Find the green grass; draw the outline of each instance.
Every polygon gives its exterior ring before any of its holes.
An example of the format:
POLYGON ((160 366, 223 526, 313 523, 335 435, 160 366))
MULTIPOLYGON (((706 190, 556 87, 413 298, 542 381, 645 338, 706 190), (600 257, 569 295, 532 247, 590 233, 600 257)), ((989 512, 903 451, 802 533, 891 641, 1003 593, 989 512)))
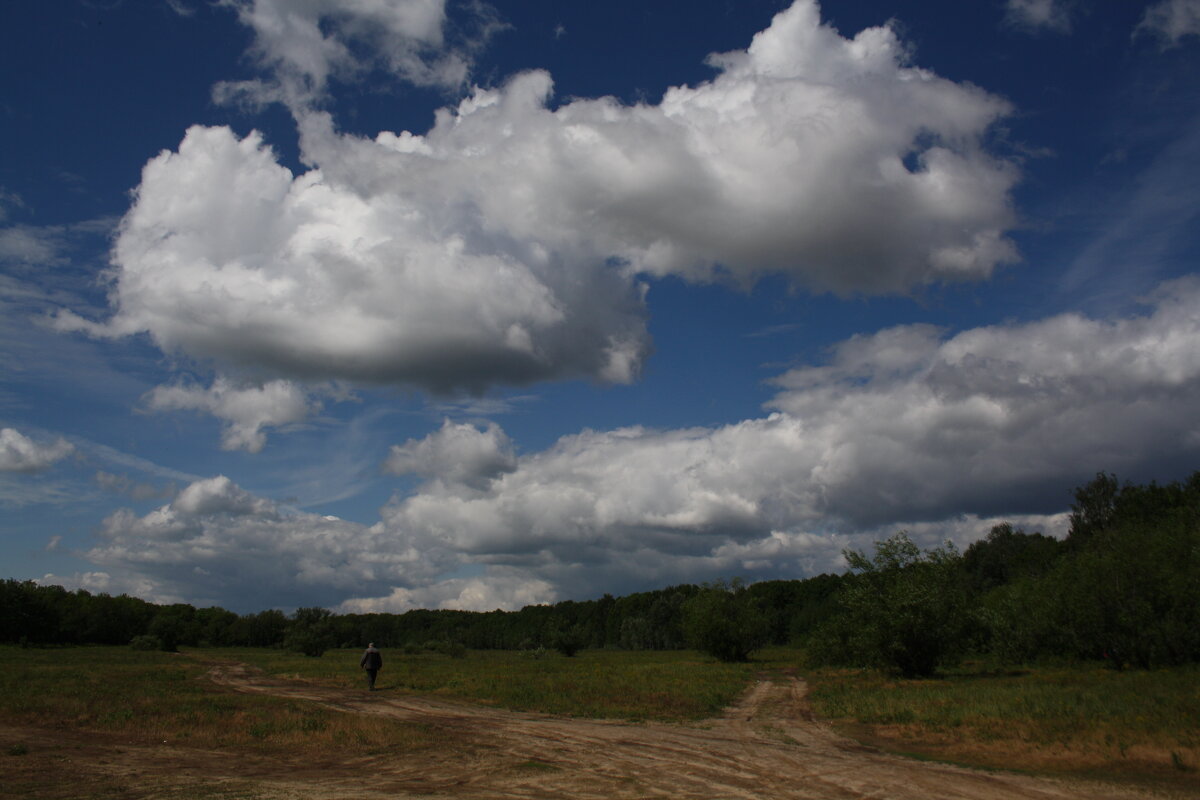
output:
POLYGON ((1043 667, 993 672, 977 664, 929 680, 899 680, 874 672, 822 669, 809 671, 810 701, 816 714, 842 722, 874 726, 892 737, 939 743, 949 752, 970 750, 983 755, 981 763, 1012 765, 1020 757, 1035 766, 1085 770, 1104 765, 1121 767, 1122 763, 1188 774, 1200 764, 1200 671, 1195 666, 1151 671, 1118 672, 1098 666, 1043 667))
MULTIPOLYGON (((644 652, 588 650, 571 659, 552 652, 540 658, 513 651, 472 651, 463 659, 437 654, 403 655, 400 651, 384 652, 385 663, 377 685, 381 690, 409 692, 493 705, 509 709, 594 718, 673 721, 702 719, 719 712, 745 690, 756 672, 795 658, 796 651, 771 650, 748 664, 724 664, 691 651, 644 652)), ((317 659, 275 650, 205 651, 207 655, 244 661, 274 675, 312 681, 327 686, 355 689, 364 687, 364 676, 358 668, 359 650, 334 650, 317 659)))
POLYGON ((63 728, 117 734, 132 741, 294 751, 296 747, 376 749, 390 748, 413 749, 429 745, 436 739, 420 725, 390 721, 371 721, 297 701, 223 691, 203 678, 207 666, 185 655, 135 651, 127 647, 93 647, 38 649, 0 648, 0 720, 14 725, 63 728))

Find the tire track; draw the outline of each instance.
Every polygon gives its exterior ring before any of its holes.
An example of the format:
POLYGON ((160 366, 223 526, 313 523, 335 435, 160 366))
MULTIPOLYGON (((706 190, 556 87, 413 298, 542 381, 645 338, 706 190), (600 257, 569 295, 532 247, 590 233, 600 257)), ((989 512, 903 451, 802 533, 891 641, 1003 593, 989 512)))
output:
MULTIPOLYGON (((1102 784, 1034 778, 1029 776, 979 771, 901 758, 872 750, 840 736, 813 717, 804 700, 808 689, 801 679, 759 680, 723 715, 696 725, 638 724, 568 718, 504 710, 411 695, 387 697, 272 678, 240 664, 220 664, 209 670, 209 679, 232 690, 292 698, 343 711, 451 727, 471 758, 437 757, 429 763, 374 767, 390 787, 389 797, 415 797, 432 792, 442 797, 551 798, 648 798, 836 800, 840 798, 885 798, 889 800, 928 800, 932 798, 961 798, 965 800, 1130 800, 1148 795, 1102 784), (549 768, 532 771, 513 770, 515 764, 543 764, 549 768)), ((345 787, 362 789, 358 776, 347 771, 345 787)))

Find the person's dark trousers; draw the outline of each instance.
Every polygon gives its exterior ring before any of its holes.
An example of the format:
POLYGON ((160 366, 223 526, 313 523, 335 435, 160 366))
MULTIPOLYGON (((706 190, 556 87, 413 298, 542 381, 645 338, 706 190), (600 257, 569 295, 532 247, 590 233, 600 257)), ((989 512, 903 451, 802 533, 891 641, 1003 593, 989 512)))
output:
POLYGON ((368 687, 372 692, 375 688, 375 684, 378 671, 377 669, 366 669, 367 676, 368 680, 368 687))

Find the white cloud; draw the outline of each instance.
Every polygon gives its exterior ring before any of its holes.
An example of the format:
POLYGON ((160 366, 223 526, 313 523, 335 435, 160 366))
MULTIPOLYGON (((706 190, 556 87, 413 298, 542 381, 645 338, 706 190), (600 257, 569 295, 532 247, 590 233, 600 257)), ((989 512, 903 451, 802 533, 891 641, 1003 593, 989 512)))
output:
POLYGON ((51 443, 38 443, 13 428, 2 428, 0 432, 0 472, 30 473, 43 471, 56 462, 69 455, 74 451, 75 447, 61 437, 51 443))
POLYGON ((972 329, 947 339, 927 327, 903 327, 852 338, 837 348, 830 366, 794 370, 777 380, 784 390, 772 404, 805 423, 819 465, 813 476, 822 487, 823 512, 862 522, 891 517, 935 517, 954 508, 991 512, 1024 496, 1037 497, 1099 469, 1127 472, 1188 463, 1200 444, 1200 418, 1191 399, 1200 382, 1200 283, 1192 279, 1163 284, 1154 297, 1151 315, 1107 322, 1069 313, 1031 324, 972 329))
POLYGON ((399 185, 379 191, 328 180, 319 169, 294 180, 254 135, 240 142, 226 129, 192 128, 177 154, 164 153, 147 165, 136 204, 125 219, 113 256, 120 269, 116 295, 120 310, 108 326, 96 326, 64 314, 59 325, 115 336, 148 330, 162 349, 269 369, 296 377, 410 382, 445 391, 579 374, 628 382, 646 347, 644 312, 639 293, 612 270, 593 263, 575 275, 543 250, 527 244, 491 251, 477 244, 483 232, 447 228, 420 206, 427 194, 404 195, 399 185))
MULTIPOLYGON (((39 227, 26 225, 16 225, 0 229, 0 261, 28 265, 55 265, 65 262, 63 251, 66 247, 66 229, 60 226, 39 227)), ((0 221, 4 221, 1 214, 0 221)))
POLYGON ((168 507, 171 511, 182 515, 193 516, 224 514, 239 516, 256 516, 269 519, 275 519, 278 512, 276 505, 262 498, 256 497, 237 486, 225 476, 219 476, 192 483, 177 495, 168 507))
MULTIPOLYGON (((405 565, 417 562, 420 555, 383 537, 382 532, 333 517, 289 511, 268 500, 246 492, 223 475, 189 484, 172 502, 140 517, 128 510, 116 511, 101 523, 100 542, 85 555, 123 586, 142 582, 152 587, 152 595, 178 594, 189 598, 189 602, 224 602, 240 608, 321 604, 332 605, 357 593, 383 593, 406 582, 405 565)), ((428 581, 424 563, 415 572, 428 581)))
POLYGON ((25 208, 25 204, 23 198, 17 193, 8 191, 0 186, 0 223, 7 222, 9 215, 11 209, 25 208))
POLYGON ((208 389, 192 386, 177 385, 157 387, 146 396, 146 404, 154 411, 195 410, 207 412, 227 422, 222 434, 222 449, 231 450, 242 449, 252 453, 259 453, 265 445, 266 436, 262 429, 268 426, 280 426, 301 422, 321 406, 310 401, 305 390, 291 381, 277 380, 258 385, 238 386, 219 376, 208 389))
POLYGON ((449 579, 416 589, 397 588, 385 596, 352 598, 340 604, 337 609, 339 613, 402 613, 413 608, 486 611, 495 609, 514 610, 530 605, 549 603, 559 600, 559 592, 547 581, 531 577, 518 571, 498 569, 492 571, 485 577, 449 579))
POLYGON ((145 500, 170 497, 177 493, 174 485, 160 486, 150 483, 134 481, 126 474, 115 474, 100 470, 96 472, 94 479, 101 488, 111 492, 128 496, 135 500, 145 500))
POLYGON ((385 470, 395 475, 416 474, 447 484, 482 490, 503 474, 515 470, 517 461, 511 439, 494 423, 489 423, 483 431, 470 424, 456 424, 446 418, 440 430, 420 440, 410 440, 403 445, 393 446, 384 466, 385 470))
POLYGON ((271 76, 267 81, 228 82, 217 85, 214 95, 220 101, 246 95, 257 101, 282 101, 296 111, 323 98, 331 78, 353 80, 374 69, 382 69, 403 80, 418 85, 458 87, 466 80, 469 68, 468 53, 446 49, 443 31, 447 19, 443 0, 223 0, 255 34, 254 55, 271 76))
MULTIPOLYGON (((427 135, 383 132, 372 140, 340 134, 329 114, 298 110, 303 160, 315 167, 298 176, 285 169, 257 133, 240 140, 228 128, 190 128, 177 152, 164 152, 149 162, 113 249, 115 315, 100 325, 63 312, 58 326, 113 337, 148 332, 162 349, 300 379, 406 383, 443 392, 572 377, 620 383, 635 380, 649 347, 640 274, 746 282, 775 271, 806 287, 849 293, 901 292, 929 282, 980 279, 1016 254, 1004 231, 1013 221, 1009 195, 1017 170, 985 152, 986 131, 1009 108, 1003 100, 907 64, 907 50, 889 27, 871 28, 848 40, 820 23, 816 3, 800 0, 755 38, 748 50, 711 57, 720 74, 706 84, 668 89, 660 104, 623 105, 610 97, 551 105, 551 78, 539 71, 520 74, 498 89, 478 89, 455 108, 441 111, 427 135)), ((314 82, 339 60, 328 53, 304 69, 314 82)), ((309 25, 327 5, 311 1, 291 23, 309 25)), ((241 14, 282 14, 283 5, 239 4, 241 14)), ((265 47, 280 64, 303 61, 280 43, 265 47)))
POLYGON ((189 602, 185 597, 157 584, 152 580, 138 577, 118 578, 104 571, 89 571, 70 575, 60 575, 48 573, 35 581, 41 586, 61 586, 70 590, 82 589, 94 593, 127 594, 145 599, 158 604, 167 604, 189 602))
POLYGON ((172 11, 182 17, 190 17, 195 14, 196 8, 190 6, 183 0, 167 0, 167 4, 172 11))
POLYGON ((1147 9, 1134 34, 1146 33, 1162 40, 1164 47, 1173 47, 1179 45, 1181 38, 1200 35, 1200 0, 1161 0, 1147 9))
POLYGON ((1071 25, 1070 13, 1066 0, 1007 0, 1006 5, 1007 19, 1015 25, 1034 30, 1048 29, 1063 32, 1069 32, 1071 25))
POLYGON ((1071 490, 1102 469, 1130 477, 1179 474, 1193 467, 1200 445, 1200 279, 1164 283, 1148 300, 1146 314, 1108 321, 1067 313, 1044 320, 971 329, 952 336, 929 326, 901 326, 847 339, 834 349, 827 364, 791 370, 780 377, 772 415, 714 428, 586 430, 563 438, 547 450, 518 456, 501 428, 444 422, 438 431, 395 447, 386 467, 428 478, 413 494, 394 497, 373 526, 284 510, 219 478, 195 482, 169 504, 142 517, 122 510, 103 522, 103 541, 87 556, 106 572, 208 598, 254 585, 264 605, 312 600, 349 610, 398 609, 417 605, 482 609, 640 589, 739 574, 754 578, 800 576, 842 569, 842 548, 869 549, 871 540, 907 528, 924 547, 949 538, 964 547, 1002 521, 1063 536, 1071 490))

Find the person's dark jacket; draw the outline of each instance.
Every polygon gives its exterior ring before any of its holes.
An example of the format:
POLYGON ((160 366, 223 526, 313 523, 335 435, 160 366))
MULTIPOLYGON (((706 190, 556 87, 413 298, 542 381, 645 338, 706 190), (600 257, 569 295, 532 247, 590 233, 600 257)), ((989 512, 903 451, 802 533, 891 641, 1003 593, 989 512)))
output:
POLYGON ((381 654, 376 648, 368 648, 364 653, 360 662, 361 668, 377 670, 382 667, 383 661, 381 654))

